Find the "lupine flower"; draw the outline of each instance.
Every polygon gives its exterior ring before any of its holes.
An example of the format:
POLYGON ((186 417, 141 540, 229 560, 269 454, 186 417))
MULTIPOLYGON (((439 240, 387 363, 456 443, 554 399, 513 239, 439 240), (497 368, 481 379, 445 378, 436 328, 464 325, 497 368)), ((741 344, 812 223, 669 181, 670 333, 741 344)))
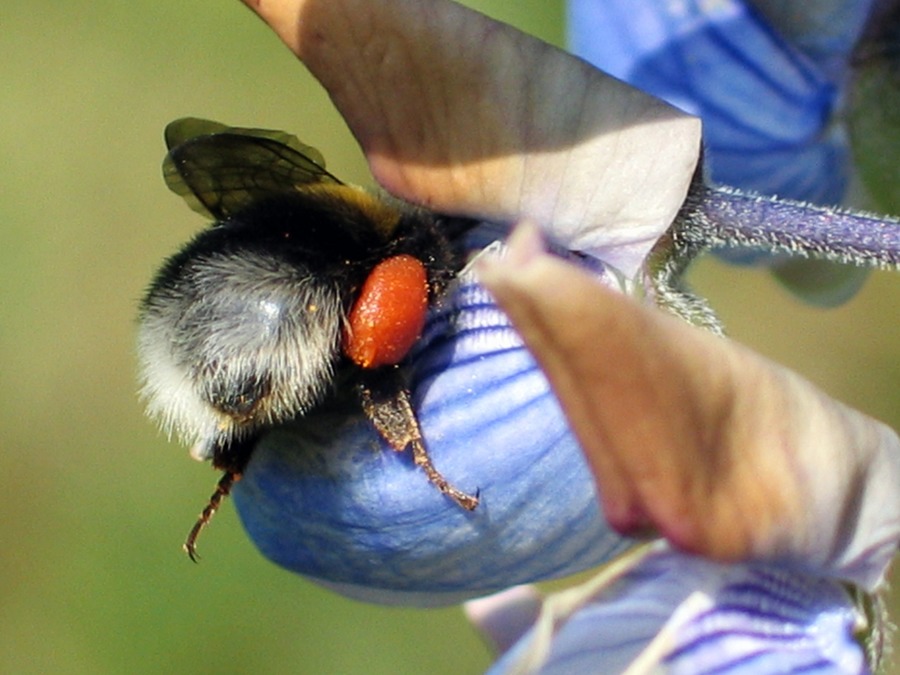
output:
MULTIPOLYGON (((705 165, 711 181, 766 194, 824 205, 842 204, 855 171, 849 140, 851 131, 861 150, 870 145, 863 166, 882 165, 887 124, 876 133, 864 108, 888 110, 888 106, 856 95, 857 75, 870 72, 878 59, 860 58, 898 23, 896 3, 867 0, 821 0, 773 3, 765 0, 724 0, 720 2, 649 0, 572 0, 569 4, 570 39, 573 50, 603 70, 701 117, 704 123, 705 165), (873 27, 863 35, 867 22, 873 27)), ((777 276, 806 300, 832 306, 851 298, 867 276, 861 268, 776 258, 772 268, 777 276)), ((728 260, 773 262, 771 257, 724 251, 728 260)), ((886 192, 870 169, 862 173, 876 198, 886 192)), ((896 201, 880 199, 882 208, 896 208, 896 201)), ((890 94, 891 86, 881 86, 882 96, 890 94)))
POLYGON ((869 0, 757 3, 750 0, 723 0, 718 2, 649 0, 570 0, 568 7, 572 50, 604 70, 703 119, 707 167, 712 181, 769 194, 822 204, 839 204, 844 198, 851 168, 846 134, 838 117, 849 75, 849 60, 873 3, 869 0))
MULTIPOLYGON (((436 467, 461 490, 480 493, 481 505, 469 514, 437 492, 407 455, 390 451, 355 405, 329 416, 324 410, 272 431, 259 445, 233 495, 245 526, 264 553, 281 564, 361 598, 399 602, 447 603, 536 579, 564 575, 604 562, 630 543, 605 524, 586 463, 547 382, 514 329, 470 271, 432 313, 409 363, 412 394, 425 441, 436 467)), ((681 208, 697 163, 700 140, 697 120, 629 87, 554 48, 451 3, 265 3, 258 8, 278 30, 330 92, 363 147, 377 181, 394 194, 438 210, 507 224, 527 217, 546 225, 548 234, 565 247, 590 253, 594 274, 617 287, 643 275, 641 264, 681 208), (638 151, 648 139, 657 148, 652 157, 638 151), (559 102, 574 95, 580 104, 560 107, 559 102), (372 41, 362 49, 359 29, 372 41)), ((488 227, 475 236, 504 235, 488 227)))
MULTIPOLYGON (((620 532, 653 528, 669 542, 581 587, 546 599, 540 621, 497 665, 497 672, 592 672, 590 666, 617 673, 627 664, 676 672, 866 672, 865 660, 851 633, 863 633, 874 663, 883 628, 874 609, 867 623, 843 582, 849 581, 871 591, 878 588, 898 543, 900 442, 893 431, 831 400, 801 379, 728 341, 704 333, 607 291, 581 271, 544 254, 526 232, 523 243, 515 234, 508 259, 483 264, 482 279, 512 318, 549 377, 597 478, 606 517, 620 532), (636 420, 628 430, 612 431, 629 410, 668 411, 636 420), (612 371, 596 354, 615 354, 612 371), (700 555, 709 560, 673 553, 671 547, 700 555), (568 328, 578 316, 581 329, 568 328)), ((470 604, 470 615, 493 636, 498 611, 511 626, 535 614, 529 604, 511 611, 507 595, 470 604)))
MULTIPOLYGON (((504 25, 442 0, 289 0, 247 1, 323 83, 359 141, 379 184, 400 197, 440 211, 501 223, 534 222, 556 247, 579 252, 564 259, 544 254, 541 237, 525 226, 502 258, 482 258, 432 314, 408 365, 420 424, 435 463, 463 489, 480 489, 482 505, 465 513, 430 487, 408 458, 387 449, 361 415, 336 406, 271 431, 260 443, 234 493, 243 524, 262 552, 280 564, 353 596, 371 601, 438 604, 572 572, 610 560, 641 537, 657 533, 667 540, 631 558, 612 581, 605 577, 569 609, 599 606, 637 638, 629 653, 699 671, 727 665, 742 652, 721 646, 729 634, 740 644, 766 608, 773 609, 753 651, 770 662, 800 640, 815 664, 863 664, 851 633, 860 615, 842 583, 877 589, 900 538, 900 441, 888 428, 835 402, 800 378, 729 341, 687 325, 651 306, 659 291, 651 264, 671 250, 702 250, 704 242, 685 242, 684 230, 714 221, 715 204, 731 203, 725 222, 748 203, 692 182, 699 156, 699 126, 692 118, 504 25), (676 612, 697 590, 703 601, 676 612)), ((587 656, 594 665, 619 657, 604 646, 616 625, 568 610, 543 653, 587 656)), ((772 201, 750 201, 754 226, 734 231, 771 243, 764 226, 772 201)), ((896 243, 896 225, 869 219, 870 224, 880 251, 896 243)), ((845 222, 851 215, 807 211, 805 215, 845 222)), ((508 658, 533 658, 526 640, 508 658)), ((877 261, 896 268, 897 245, 877 261)), ((519 604, 532 617, 535 603, 519 604)))
POLYGON ((469 602, 466 609, 472 619, 483 626, 504 654, 489 672, 594 673, 645 672, 696 673, 860 673, 869 670, 858 640, 866 628, 846 588, 832 580, 762 565, 722 565, 700 558, 688 558, 659 546, 610 565, 603 573, 583 584, 542 601, 526 587, 517 587, 498 596, 469 602), (501 631, 516 626, 523 632, 512 639, 501 631), (533 618, 533 624, 523 628, 516 621, 523 615, 533 618))

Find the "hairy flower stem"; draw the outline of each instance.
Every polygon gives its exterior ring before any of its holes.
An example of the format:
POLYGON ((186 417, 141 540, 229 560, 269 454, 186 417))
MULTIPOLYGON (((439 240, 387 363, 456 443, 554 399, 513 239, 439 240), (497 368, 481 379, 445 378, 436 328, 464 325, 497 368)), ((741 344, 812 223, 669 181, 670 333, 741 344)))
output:
POLYGON ((853 265, 900 270, 900 221, 889 217, 850 211, 833 207, 825 207, 744 192, 728 187, 712 187, 700 185, 692 188, 683 208, 676 238, 682 238, 693 248, 745 247, 808 258, 815 258, 853 265))
POLYGON ((674 224, 657 244, 650 257, 650 267, 657 303, 685 320, 719 334, 723 332, 721 324, 704 300, 690 292, 683 277, 691 263, 704 252, 716 248, 744 248, 802 258, 813 258, 862 267, 900 270, 900 220, 890 217, 851 211, 834 207, 824 207, 745 192, 729 187, 707 185, 697 176, 674 224))

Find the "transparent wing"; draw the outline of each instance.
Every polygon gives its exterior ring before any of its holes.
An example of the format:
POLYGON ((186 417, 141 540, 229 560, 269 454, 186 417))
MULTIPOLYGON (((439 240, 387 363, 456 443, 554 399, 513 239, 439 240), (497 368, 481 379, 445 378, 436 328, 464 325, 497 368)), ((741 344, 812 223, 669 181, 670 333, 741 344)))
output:
POLYGON ((195 118, 182 118, 169 124, 165 131, 165 140, 169 151, 163 162, 164 179, 171 190, 183 198, 193 210, 218 220, 225 219, 263 197, 295 191, 301 186, 313 183, 341 183, 325 169, 323 156, 317 150, 300 142, 295 136, 279 131, 228 127, 216 122, 195 118))

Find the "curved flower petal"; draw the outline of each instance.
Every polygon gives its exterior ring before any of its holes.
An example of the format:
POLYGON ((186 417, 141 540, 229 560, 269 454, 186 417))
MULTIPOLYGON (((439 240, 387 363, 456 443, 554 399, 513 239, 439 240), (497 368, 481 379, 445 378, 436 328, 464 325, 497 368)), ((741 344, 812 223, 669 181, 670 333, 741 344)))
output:
MULTIPOLYGON (((436 467, 457 487, 482 493, 476 512, 465 513, 430 486, 408 456, 391 452, 359 412, 342 408, 318 411, 263 437, 233 494, 245 526, 262 551, 278 563, 357 597, 384 602, 448 603, 531 580, 567 574, 601 562, 627 545, 602 519, 588 468, 544 379, 506 319, 470 278, 431 314, 420 346, 409 356, 410 384, 422 433, 436 467)), ((506 221, 528 214, 568 248, 589 250, 631 277, 680 207, 697 160, 699 132, 697 121, 592 69, 564 53, 450 2, 276 0, 251 4, 323 82, 363 146, 378 181, 396 194, 438 210, 506 221)))
POLYGON ((442 303, 430 313, 421 342, 411 358, 411 388, 421 429, 434 464, 455 486, 470 492, 480 491, 481 502, 474 512, 466 512, 431 486, 408 452, 393 452, 361 413, 355 397, 343 408, 315 411, 291 425, 271 430, 257 445, 242 480, 234 487, 234 499, 245 528, 260 550, 275 562, 355 598, 382 603, 449 604, 521 583, 571 574, 596 565, 621 551, 629 543, 611 530, 601 515, 591 474, 544 377, 505 316, 468 273, 442 303))
MULTIPOLYGON (((600 67, 703 118, 707 166, 714 181, 750 190, 830 206, 842 202, 850 174, 850 155, 840 117, 851 52, 875 3, 871 0, 821 0, 786 2, 767 0, 726 0, 722 2, 643 0, 639 3, 617 1, 571 0, 570 5, 571 42, 575 51, 600 67)), ((868 275, 867 271, 823 262, 775 258, 751 249, 724 249, 716 253, 733 263, 773 262, 773 273, 783 285, 807 302, 828 308, 843 303, 860 289, 868 275)), ((884 161, 864 159, 866 167, 877 166, 865 172, 869 185, 885 185, 870 175, 884 175, 884 161)), ((855 144, 860 150, 883 134, 856 133, 855 144)), ((865 121, 868 107, 850 119, 865 121)), ((875 110, 890 110, 889 105, 876 105, 875 110)), ((885 152, 869 153, 884 158, 885 152)))
POLYGON ((794 672, 837 673, 859 673, 867 671, 863 650, 853 635, 863 622, 845 589, 835 581, 789 573, 780 568, 757 565, 722 565, 660 549, 645 558, 619 578, 594 580, 545 601, 543 613, 533 629, 495 664, 489 673, 584 673, 607 672, 629 672, 778 674, 794 672))
POLYGON ((887 427, 826 397, 809 383, 731 341, 718 338, 611 291, 571 265, 539 252, 534 232, 524 228, 514 235, 507 258, 482 261, 480 278, 511 318, 548 376, 595 472, 606 517, 624 534, 652 526, 677 547, 718 560, 768 560, 849 579, 871 589, 879 584, 900 540, 900 439, 887 427))
POLYGON ((762 17, 740 0, 710 3, 697 0, 674 3, 663 0, 623 1, 573 0, 569 4, 572 50, 607 71, 702 118, 707 164, 713 181, 814 203, 839 204, 847 183, 848 151, 843 133, 829 122, 838 97, 837 83, 804 53, 775 33, 762 17))
POLYGON ((541 607, 540 595, 535 587, 529 586, 515 586, 493 595, 468 601, 464 606, 467 618, 480 629, 481 633, 489 640, 496 653, 504 653, 524 636, 538 617, 541 607))
POLYGON ((591 252, 631 276, 661 233, 669 226, 684 198, 699 155, 700 130, 698 121, 542 42, 446 0, 244 0, 274 28, 324 85, 365 151, 375 178, 391 193, 434 210, 508 223, 527 218, 540 224, 554 240, 570 249, 591 252))
POLYGON ((749 0, 749 4, 756 8, 780 34, 810 57, 835 82, 839 82, 846 77, 849 57, 877 0, 749 0))
MULTIPOLYGON (((677 546, 722 560, 765 558, 848 578, 871 588, 878 583, 900 537, 900 455, 896 435, 830 400, 806 383, 743 350, 603 292, 597 282, 555 262, 545 277, 545 255, 510 274, 495 266, 490 285, 547 369, 599 480, 604 511, 615 528, 632 534, 652 525, 677 546)), ((428 485, 409 457, 390 452, 363 417, 336 404, 269 433, 261 442, 234 493, 243 521, 262 551, 278 563, 360 598, 389 602, 445 603, 534 579, 566 574, 607 559, 626 545, 600 517, 590 473, 549 388, 504 315, 478 285, 465 277, 448 303, 432 312, 421 346, 410 358, 411 387, 422 429, 436 466, 464 490, 482 490, 482 504, 475 513, 462 512, 428 485)), ((377 178, 393 192, 436 209, 505 220, 529 215, 567 247, 590 250, 630 274, 681 204, 696 157, 696 125, 548 47, 448 2, 276 0, 255 7, 324 83, 364 147, 377 178), (559 96, 578 102, 559 111, 559 96)), ((811 79, 800 60, 782 88, 811 79)))

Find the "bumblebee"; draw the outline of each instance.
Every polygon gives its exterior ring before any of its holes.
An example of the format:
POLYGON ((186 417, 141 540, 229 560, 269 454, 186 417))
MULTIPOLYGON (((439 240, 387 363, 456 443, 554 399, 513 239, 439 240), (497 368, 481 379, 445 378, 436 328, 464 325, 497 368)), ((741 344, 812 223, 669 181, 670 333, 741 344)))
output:
POLYGON ((196 539, 246 467, 258 437, 268 428, 309 413, 340 388, 353 387, 366 417, 386 442, 398 452, 410 448, 415 462, 438 489, 466 510, 475 509, 479 498, 454 488, 434 467, 425 448, 401 366, 422 330, 427 310, 459 270, 463 256, 454 243, 469 225, 461 219, 444 218, 341 182, 325 169, 322 154, 292 136, 278 131, 231 127, 198 118, 183 118, 166 126, 163 174, 169 188, 214 222, 164 263, 151 284, 140 306, 138 344, 142 391, 149 415, 191 445, 194 458, 209 461, 224 474, 184 543, 185 552, 196 561, 196 539))

